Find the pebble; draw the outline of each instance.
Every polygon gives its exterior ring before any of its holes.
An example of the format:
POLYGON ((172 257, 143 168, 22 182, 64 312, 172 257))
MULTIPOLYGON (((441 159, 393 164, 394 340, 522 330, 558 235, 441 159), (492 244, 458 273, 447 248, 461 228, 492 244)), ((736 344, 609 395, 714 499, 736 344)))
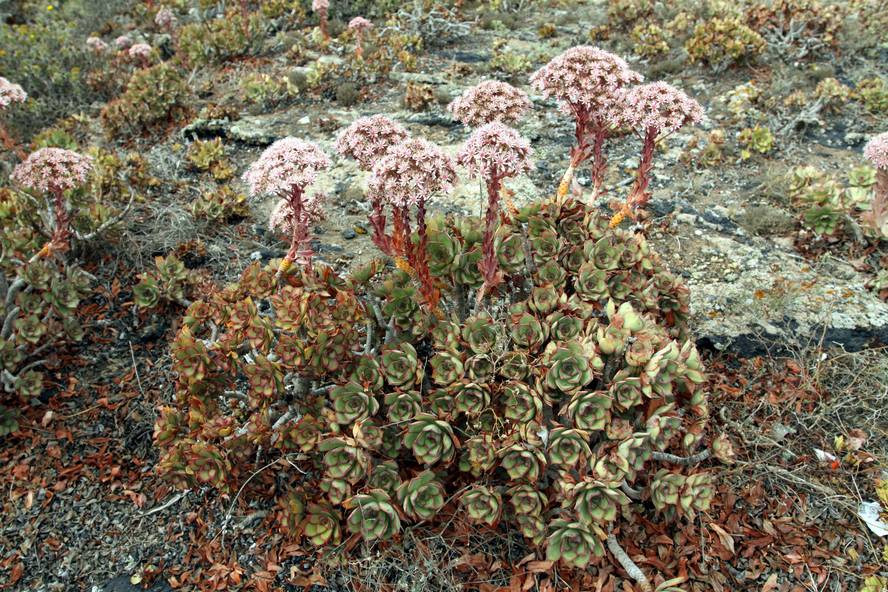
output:
POLYGON ((347 228, 343 230, 341 234, 344 239, 349 240, 356 238, 357 234, 352 228, 347 228))

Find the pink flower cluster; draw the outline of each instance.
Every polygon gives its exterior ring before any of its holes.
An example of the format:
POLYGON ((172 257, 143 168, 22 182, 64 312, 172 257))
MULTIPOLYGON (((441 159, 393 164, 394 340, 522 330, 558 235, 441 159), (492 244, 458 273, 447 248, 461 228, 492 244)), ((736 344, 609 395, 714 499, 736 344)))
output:
POLYGON ((457 156, 457 163, 466 167, 471 177, 492 178, 499 179, 515 176, 528 171, 532 168, 530 143, 515 130, 499 122, 493 122, 482 126, 472 133, 460 150, 457 156))
POLYGON ((614 94, 623 87, 641 82, 643 77, 629 68, 625 60, 611 53, 592 46, 578 46, 567 50, 530 76, 533 87, 542 92, 546 97, 557 99, 566 113, 597 113, 608 108, 614 94))
POLYGON ((496 121, 513 122, 521 118, 532 106, 527 94, 507 83, 498 81, 484 81, 465 91, 448 105, 448 109, 454 118, 469 126, 477 126, 496 121))
POLYGON ((85 184, 92 169, 92 158, 69 150, 58 148, 43 148, 31 154, 13 170, 11 178, 14 182, 25 188, 45 193, 52 193, 61 192, 76 188, 85 184))
POLYGON ((275 142, 264 151, 258 160, 254 162, 244 174, 242 179, 248 184, 251 196, 267 194, 288 197, 295 191, 303 191, 316 180, 319 172, 329 167, 331 163, 326 154, 315 144, 294 138, 288 137, 275 142))
POLYGON ((105 52, 108 48, 108 44, 100 38, 95 36, 91 36, 87 38, 86 43, 87 48, 95 53, 100 54, 105 52))
POLYGON ((313 0, 312 5, 312 11, 317 12, 327 11, 329 8, 329 0, 313 0))
POLYGON ((290 201, 286 199, 280 199, 271 212, 269 219, 269 228, 289 236, 293 234, 296 223, 307 225, 324 219, 323 203, 327 197, 319 192, 303 198, 301 215, 298 221, 290 201))
POLYGON ((12 83, 4 77, 0 77, 0 109, 4 109, 14 103, 19 103, 23 102, 27 99, 28 95, 19 84, 12 83))
POLYGON ((114 43, 115 47, 119 50, 124 50, 128 49, 133 46, 133 41, 131 37, 127 35, 121 35, 115 39, 114 43))
POLYGON ((374 166, 369 183, 370 194, 397 207, 404 208, 426 201, 435 192, 449 190, 456 180, 455 162, 436 145, 423 139, 409 139, 391 148, 374 166))
POLYGON ((871 139, 864 148, 864 156, 873 163, 877 169, 888 172, 888 132, 885 132, 871 139))
POLYGON ((150 59, 152 52, 152 47, 145 43, 139 43, 132 46, 128 51, 128 55, 130 58, 144 61, 150 59))
POLYGON ((162 7, 157 13, 155 17, 155 24, 162 29, 167 30, 172 29, 175 25, 177 21, 176 17, 172 10, 167 7, 162 7))
POLYGON ((365 32, 369 30, 373 27, 373 23, 367 19, 360 16, 356 16, 349 21, 348 28, 351 30, 361 33, 365 32))
POLYGON ((689 123, 697 123, 702 120, 704 112, 701 105, 682 91, 664 82, 656 82, 634 87, 621 93, 619 108, 613 111, 613 123, 619 127, 630 127, 644 133, 652 129, 655 135, 667 134, 675 131, 689 123))
POLYGON ((340 133, 337 139, 336 148, 338 152, 344 156, 354 158, 363 170, 371 170, 376 162, 392 147, 400 143, 408 137, 408 132, 400 125, 381 114, 357 119, 347 128, 340 133))

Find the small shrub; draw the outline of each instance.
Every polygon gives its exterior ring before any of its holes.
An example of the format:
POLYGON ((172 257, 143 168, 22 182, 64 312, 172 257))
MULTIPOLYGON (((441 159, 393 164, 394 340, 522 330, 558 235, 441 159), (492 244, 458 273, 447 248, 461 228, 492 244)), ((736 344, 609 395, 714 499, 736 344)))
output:
POLYGON ((757 33, 735 18, 713 18, 696 26, 693 34, 684 44, 692 63, 701 62, 720 69, 754 58, 762 53, 766 44, 763 38, 757 33))
POLYGON ((190 112, 191 94, 184 79, 175 67, 166 61, 151 68, 139 70, 134 73, 121 97, 107 104, 102 111, 101 116, 102 125, 109 136, 130 138, 142 135, 157 133, 169 126, 184 119, 190 112))
POLYGON ((860 81, 857 86, 855 93, 866 109, 875 114, 879 114, 888 113, 888 83, 882 78, 874 77, 860 81))
POLYGON ((406 87, 403 103, 410 110, 419 112, 427 110, 436 101, 434 88, 430 85, 408 81, 406 87))
POLYGON ((267 74, 253 73, 246 76, 241 83, 245 99, 248 103, 266 108, 272 108, 299 95, 299 89, 286 76, 274 77, 267 74))
POLYGON ((756 31, 761 31, 778 53, 788 54, 797 59, 815 55, 825 50, 838 51, 839 35, 844 19, 844 9, 838 3, 824 4, 818 0, 776 0, 766 3, 753 3, 746 12, 746 24, 756 31))
POLYGON ((213 222, 229 222, 249 217, 250 212, 246 202, 246 196, 227 185, 212 190, 203 192, 192 206, 192 212, 195 217, 213 222))
POLYGON ((611 27, 616 28, 628 29, 641 20, 650 19, 653 15, 655 4, 655 0, 616 0, 608 3, 607 12, 608 23, 611 27))
POLYGON ((818 83, 813 94, 823 103, 825 109, 836 112, 847 103, 851 95, 851 89, 834 78, 830 77, 822 80, 818 83))
POLYGON ((638 56, 650 58, 666 54, 671 50, 666 40, 667 36, 664 30, 658 26, 652 23, 647 23, 643 24, 639 23, 632 28, 631 36, 633 43, 633 50, 638 56))
POLYGON ((529 71, 532 67, 532 63, 527 54, 510 49, 506 46, 495 47, 493 56, 490 62, 490 69, 501 72, 511 78, 514 78, 529 71))
POLYGON ((209 21, 187 24, 178 29, 178 51, 186 63, 193 66, 199 66, 214 63, 220 63, 233 58, 249 55, 258 49, 265 33, 265 20, 261 13, 251 13, 245 25, 244 18, 238 9, 231 8, 227 13, 209 21))
POLYGON ((804 225, 820 235, 835 235, 850 220, 850 216, 868 207, 876 181, 875 169, 865 166, 857 167, 849 171, 845 184, 811 166, 802 166, 791 171, 788 178, 788 195, 802 210, 802 217, 804 225))
POLYGON ((209 172, 216 181, 226 181, 234 177, 234 169, 225 155, 225 149, 220 138, 206 141, 197 140, 190 145, 186 154, 186 158, 192 168, 202 172, 209 172))
POLYGON ((139 275, 140 282, 133 288, 134 303, 141 309, 152 309, 168 303, 183 305, 187 305, 186 295, 190 282, 189 272, 184 265, 176 256, 171 254, 165 257, 155 257, 155 269, 139 275))
POLYGON ((756 126, 752 128, 746 128, 740 131, 738 135, 738 141, 741 147, 741 159, 746 160, 752 157, 754 153, 765 155, 774 149, 774 138, 772 133, 769 128, 762 126, 756 126))

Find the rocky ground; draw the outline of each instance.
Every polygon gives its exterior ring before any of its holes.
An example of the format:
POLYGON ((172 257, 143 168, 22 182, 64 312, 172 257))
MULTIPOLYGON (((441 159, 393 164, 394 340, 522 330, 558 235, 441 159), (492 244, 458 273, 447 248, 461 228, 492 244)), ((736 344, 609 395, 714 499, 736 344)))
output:
MULTIPOLYGON (((717 73, 703 66, 671 68, 665 58, 629 61, 649 79, 664 79, 686 90, 707 108, 708 117, 698 129, 686 129, 668 140, 658 156, 647 233, 650 242, 691 287, 694 334, 707 353, 717 420, 738 444, 740 462, 723 472, 722 498, 696 533, 680 540, 640 533, 629 555, 657 556, 641 567, 688 576, 693 590, 855 590, 878 566, 881 544, 856 517, 858 502, 875 497, 870 487, 888 450, 884 417, 888 361, 878 347, 888 343, 888 306, 871 288, 877 256, 847 241, 837 245, 805 231, 779 181, 792 166, 814 163, 836 173, 864 163, 860 152, 865 139, 885 125, 864 112, 815 113, 798 126, 798 113, 769 113, 777 150, 743 161, 728 147, 722 163, 708 166, 686 157, 709 130, 727 128, 730 146, 738 127, 725 106, 725 93, 751 79, 766 87, 782 76, 785 84, 813 85, 812 68, 782 65, 717 73), (814 449, 831 449, 833 437, 855 430, 867 433, 867 443, 830 466, 817 460, 814 449)), ((457 551, 436 532, 421 532, 392 559, 358 561, 323 579, 311 559, 268 528, 273 510, 256 501, 220 499, 205 491, 178 493, 151 473, 156 456, 151 439, 155 406, 172 396, 168 343, 181 310, 136 314, 127 283, 114 283, 106 266, 102 287, 87 307, 101 319, 85 342, 64 355, 71 363, 58 373, 58 395, 27 413, 31 422, 0 454, 8 490, 0 530, 0 589, 114 592, 150 585, 150 589, 297 589, 314 584, 350 590, 387 583, 389 589, 446 590, 468 581, 470 590, 508 589, 514 575, 490 551, 521 552, 509 533, 491 533, 457 551)), ((509 185, 520 204, 551 194, 566 166, 573 122, 528 87, 528 73, 565 48, 587 42, 590 26, 605 21, 606 2, 582 2, 565 6, 526 9, 499 33, 472 23, 470 33, 427 48, 413 73, 399 72, 367 89, 365 100, 352 106, 308 93, 271 109, 254 109, 233 120, 194 120, 162 141, 137 145, 169 191, 137 206, 126 232, 135 253, 104 259, 124 268, 199 238, 205 246, 200 265, 215 282, 234 279, 250 260, 282 256, 286 246, 265 228, 271 203, 252 203, 253 218, 231 226, 204 228, 189 213, 193 176, 182 164, 183 146, 195 138, 221 138, 239 174, 274 140, 291 135, 317 142, 332 156, 337 131, 358 117, 382 112, 453 153, 469 133, 443 109, 450 98, 483 78, 504 76, 489 67, 495 39, 530 59, 529 69, 511 80, 534 97, 535 110, 517 126, 534 143, 536 170, 509 185), (401 104, 407 81, 430 85, 436 99, 420 113, 401 104), (555 35, 542 40, 537 31, 544 22, 555 24, 555 35)), ((345 268, 376 256, 366 228, 365 177, 352 162, 338 157, 320 185, 330 198, 326 221, 317 227, 317 250, 321 259, 345 268)), ((233 91, 231 81, 258 68, 298 79, 303 73, 281 52, 263 58, 195 72, 190 83, 203 102, 222 103, 233 91)), ((627 185, 639 146, 633 141, 614 142, 608 185, 616 196, 627 185)), ((451 195, 432 204, 435 211, 474 214, 481 208, 477 185, 464 181, 451 195)), ((888 77, 888 55, 880 63, 853 55, 823 58, 821 65, 845 76, 861 70, 888 77)), ((583 589, 629 589, 628 581, 607 572, 583 589)), ((339 60, 346 48, 333 48, 308 59, 339 60)), ((604 44, 624 53, 631 43, 618 37, 604 44)))

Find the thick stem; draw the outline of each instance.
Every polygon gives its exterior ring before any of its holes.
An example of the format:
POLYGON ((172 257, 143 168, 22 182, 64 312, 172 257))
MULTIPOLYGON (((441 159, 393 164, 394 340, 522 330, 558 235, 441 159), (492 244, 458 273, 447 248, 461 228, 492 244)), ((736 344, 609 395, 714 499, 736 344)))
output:
POLYGON ((603 151, 604 143, 607 137, 607 129, 599 126, 592 133, 592 145, 591 149, 592 163, 590 172, 593 189, 593 199, 598 197, 602 192, 602 187, 607 169, 607 159, 603 151))
POLYGON ((487 181, 487 190, 488 196, 487 209, 485 215, 485 227, 482 244, 482 259, 479 266, 484 279, 484 283, 477 293, 476 310, 484 295, 501 283, 502 277, 499 271, 494 245, 494 237, 497 226, 499 205, 499 195, 501 187, 501 178, 493 173, 487 181))
POLYGON ((319 27, 322 34, 324 41, 329 40, 328 27, 327 21, 328 17, 328 12, 327 8, 321 8, 319 11, 319 27))
POLYGON ((653 589, 647 577, 622 548, 613 534, 609 534, 607 538, 607 547, 630 577, 634 579, 643 592, 652 592, 653 589))
POLYGON ((412 263, 420 283, 420 288, 426 302, 431 309, 436 308, 439 298, 439 292, 434 285, 428 265, 427 245, 428 241, 427 234, 425 199, 420 199, 418 204, 416 217, 418 237, 418 242, 414 249, 413 259, 412 263))
POLYGON ((359 30, 355 30, 356 47, 355 52, 357 60, 362 60, 363 58, 362 36, 362 32, 359 30))
POLYGON ((648 128, 643 139, 643 145, 635 180, 627 198, 620 209, 612 218, 610 222, 610 227, 616 227, 626 216, 633 217, 636 210, 644 206, 650 200, 649 184, 657 136, 660 131, 655 128, 648 128))
POLYGON ((13 152, 20 160, 24 160, 27 156, 25 152, 12 137, 6 129, 4 125, 0 121, 0 143, 2 143, 4 149, 13 152))
POLYGON ((371 206, 372 210, 369 219, 372 229, 372 240, 377 247, 385 254, 389 256, 394 256, 392 245, 392 237, 386 234, 386 218, 382 201, 379 197, 371 197, 371 206))
POLYGON ((687 466, 695 465, 708 459, 711 455, 711 449, 706 449, 689 457, 683 457, 665 452, 653 451, 651 456, 652 460, 687 466))
POLYGON ((303 192, 300 187, 294 187, 288 198, 290 212, 289 217, 292 229, 290 246, 287 253, 281 263, 277 273, 278 278, 288 270, 294 261, 299 261, 305 264, 306 268, 310 271, 312 267, 311 264, 312 252, 309 239, 308 218, 304 213, 303 192))

